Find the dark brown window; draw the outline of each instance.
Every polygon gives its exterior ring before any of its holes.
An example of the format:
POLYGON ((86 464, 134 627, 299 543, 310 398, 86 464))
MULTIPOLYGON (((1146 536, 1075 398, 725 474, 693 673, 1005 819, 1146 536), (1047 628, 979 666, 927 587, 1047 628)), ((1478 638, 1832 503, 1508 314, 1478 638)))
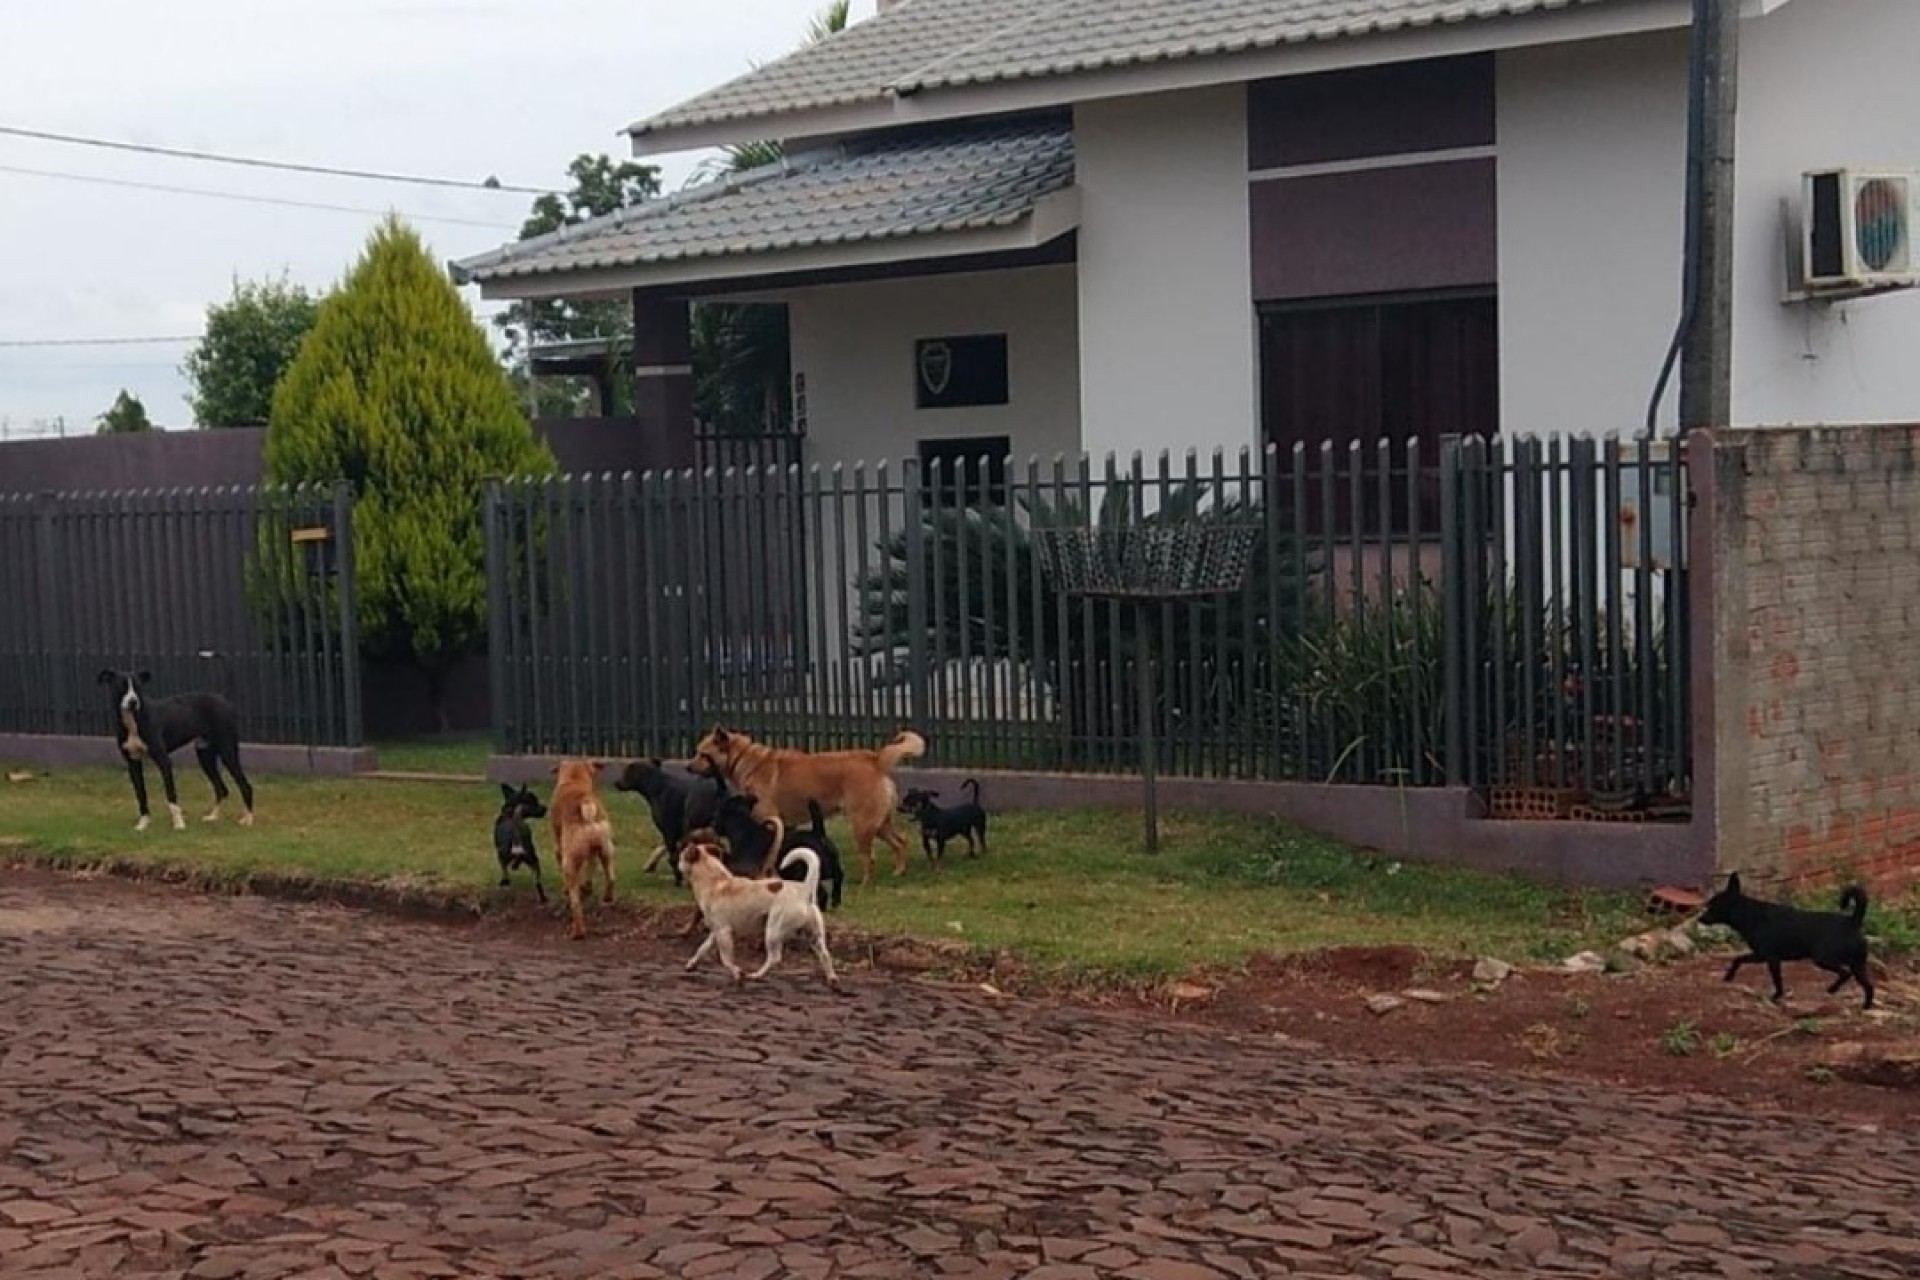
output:
POLYGON ((994 507, 1006 504, 1006 465, 1010 450, 1010 437, 1003 435, 920 440, 917 453, 922 466, 923 503, 954 507, 994 507))
MULTIPOLYGON (((1498 432, 1498 334, 1496 298, 1485 294, 1269 306, 1261 314, 1262 417, 1265 440, 1279 449, 1284 467, 1295 445, 1305 445, 1312 470, 1306 523, 1319 530, 1331 516, 1336 533, 1352 531, 1355 513, 1348 460, 1353 443, 1362 445, 1364 466, 1358 513, 1362 533, 1406 533, 1413 525, 1406 478, 1407 440, 1418 440, 1421 471, 1436 471, 1441 438, 1450 435, 1492 435, 1498 432), (1318 452, 1323 442, 1331 442, 1338 468, 1332 505, 1322 499, 1318 452), (1388 439, 1394 471, 1386 503, 1380 495, 1377 446, 1388 439)), ((1417 525, 1425 533, 1438 528, 1437 479, 1422 476, 1417 525)))

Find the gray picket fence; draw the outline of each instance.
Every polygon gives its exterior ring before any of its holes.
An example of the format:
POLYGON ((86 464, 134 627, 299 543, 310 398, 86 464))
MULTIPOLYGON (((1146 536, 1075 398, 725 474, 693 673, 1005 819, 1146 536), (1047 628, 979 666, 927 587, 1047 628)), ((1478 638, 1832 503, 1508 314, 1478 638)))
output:
POLYGON ((910 725, 928 737, 933 764, 1104 772, 1136 768, 1141 717, 1134 663, 1155 662, 1151 711, 1161 768, 1170 775, 1370 783, 1551 786, 1601 793, 1682 794, 1691 772, 1685 655, 1685 461, 1676 449, 1650 442, 1447 440, 1438 449, 1413 442, 1131 461, 977 459, 958 464, 748 468, 497 482, 486 496, 493 724, 499 751, 684 756, 714 722, 809 750, 873 744, 910 725), (1239 590, 1215 599, 1127 608, 1060 590, 1036 554, 1036 528, 1254 522, 1253 561, 1239 590))
POLYGON ((350 497, 340 488, 227 488, 0 496, 0 597, 10 602, 0 613, 0 733, 107 735, 112 717, 95 676, 107 667, 150 670, 156 694, 211 688, 234 700, 247 741, 334 746, 361 745, 361 716, 350 497))

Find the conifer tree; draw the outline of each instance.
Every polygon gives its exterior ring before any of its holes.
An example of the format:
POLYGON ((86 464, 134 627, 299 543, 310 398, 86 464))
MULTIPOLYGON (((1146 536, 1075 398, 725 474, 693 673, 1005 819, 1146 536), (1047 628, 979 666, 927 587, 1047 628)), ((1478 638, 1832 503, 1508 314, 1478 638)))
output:
POLYGON ((484 333, 415 231, 391 216, 376 231, 339 288, 326 299, 300 351, 275 390, 265 449, 267 479, 277 484, 349 482, 355 495, 354 530, 358 616, 363 646, 372 655, 410 659, 423 669, 444 724, 444 678, 456 660, 483 647, 487 601, 481 507, 484 483, 491 477, 552 474, 552 452, 535 436, 484 333))

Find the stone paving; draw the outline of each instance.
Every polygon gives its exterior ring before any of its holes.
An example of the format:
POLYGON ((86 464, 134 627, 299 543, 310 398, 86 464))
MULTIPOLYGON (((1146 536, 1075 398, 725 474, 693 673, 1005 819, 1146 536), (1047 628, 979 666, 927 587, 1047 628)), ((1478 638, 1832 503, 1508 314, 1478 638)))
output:
POLYGON ((1080 1009, 1006 1000, 859 974, 834 998, 800 960, 759 987, 731 991, 717 969, 684 977, 669 952, 633 954, 607 945, 489 941, 479 930, 408 924, 341 911, 0 871, 0 1273, 5 1276, 380 1277, 1003 1277, 1174 1280, 1284 1276, 1428 1280, 1512 1277, 1911 1277, 1920 1274, 1920 1135, 1736 1112, 1715 1103, 1602 1094, 1589 1086, 1323 1060, 1305 1050, 1080 1009))

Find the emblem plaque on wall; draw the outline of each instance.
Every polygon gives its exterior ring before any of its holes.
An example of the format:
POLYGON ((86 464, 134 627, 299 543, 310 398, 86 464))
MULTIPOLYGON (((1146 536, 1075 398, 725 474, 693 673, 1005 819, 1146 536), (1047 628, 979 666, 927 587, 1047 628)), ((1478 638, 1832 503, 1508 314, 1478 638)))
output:
POLYGON ((1005 333, 921 339, 915 343, 916 408, 928 409, 1006 405, 1009 401, 1007 339, 1005 333))

